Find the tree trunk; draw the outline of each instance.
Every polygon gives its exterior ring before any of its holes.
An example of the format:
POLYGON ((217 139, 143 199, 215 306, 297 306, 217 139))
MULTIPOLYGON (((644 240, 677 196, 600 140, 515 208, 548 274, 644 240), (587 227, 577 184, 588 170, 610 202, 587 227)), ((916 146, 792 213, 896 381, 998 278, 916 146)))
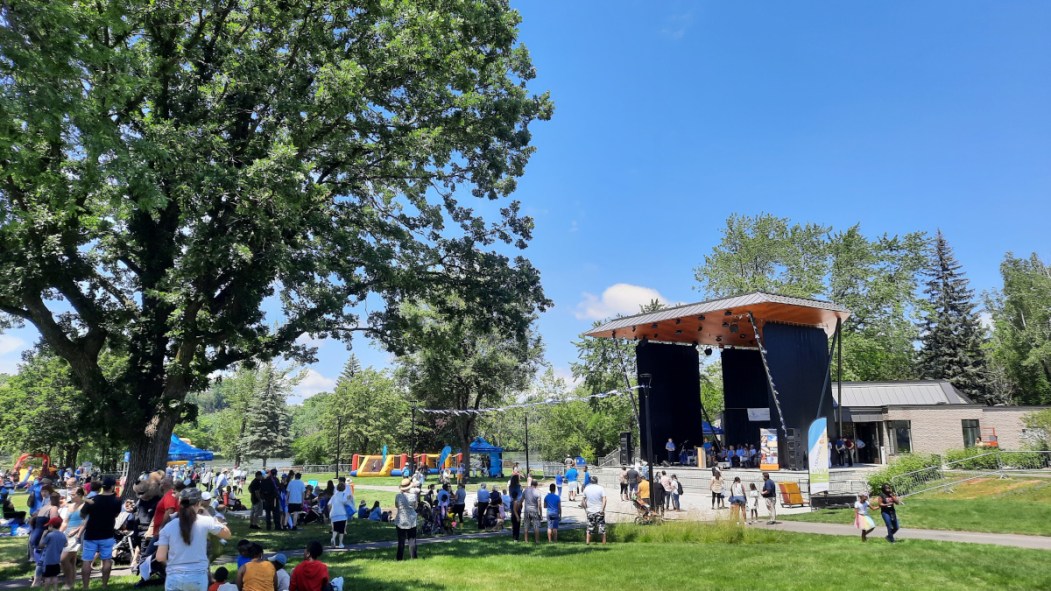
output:
POLYGON ((235 457, 235 466, 240 466, 243 460, 242 453, 243 447, 241 442, 243 441, 246 430, 248 413, 246 412, 242 414, 238 439, 235 445, 236 452, 235 457))
POLYGON ((135 497, 130 484, 136 480, 141 473, 162 469, 166 467, 171 439, 176 420, 175 416, 169 411, 163 416, 153 416, 141 434, 130 446, 130 458, 128 476, 129 481, 122 492, 122 497, 126 499, 135 497))
POLYGON ((462 460, 464 465, 464 479, 465 485, 469 480, 471 463, 470 462, 470 449, 471 437, 466 432, 461 432, 461 443, 463 456, 462 460))

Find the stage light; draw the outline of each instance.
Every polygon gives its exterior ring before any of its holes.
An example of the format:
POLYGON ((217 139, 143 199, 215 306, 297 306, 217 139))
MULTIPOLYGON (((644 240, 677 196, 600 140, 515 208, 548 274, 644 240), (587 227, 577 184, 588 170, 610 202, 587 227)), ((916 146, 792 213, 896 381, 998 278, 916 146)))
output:
POLYGON ((703 322, 705 320, 705 316, 704 315, 700 315, 698 318, 699 321, 703 322))
POLYGON ((730 310, 726 310, 724 314, 725 316, 729 316, 732 315, 732 311, 730 310))
POLYGON ((679 324, 681 323, 681 319, 680 318, 676 318, 675 320, 675 324, 679 324))
POLYGON ((632 333, 635 333, 636 331, 636 326, 632 326, 632 333))
POLYGON ((717 336, 716 339, 717 342, 722 342, 722 336, 717 336))
POLYGON ((742 333, 742 334, 739 335, 741 339, 743 339, 747 338, 747 335, 742 333))
POLYGON ((730 326, 729 322, 725 321, 722 323, 722 327, 724 328, 728 328, 730 326))
POLYGON ((656 329, 658 328, 658 324, 656 323, 652 323, 651 328, 656 329))
POLYGON ((675 334, 680 335, 684 332, 680 329, 675 331, 675 334))
POLYGON ((706 347, 706 349, 704 351, 705 356, 711 356, 713 353, 713 349, 709 346, 710 347, 706 347))
POLYGON ((739 329, 738 323, 734 323, 729 325, 729 331, 732 333, 737 333, 739 329))

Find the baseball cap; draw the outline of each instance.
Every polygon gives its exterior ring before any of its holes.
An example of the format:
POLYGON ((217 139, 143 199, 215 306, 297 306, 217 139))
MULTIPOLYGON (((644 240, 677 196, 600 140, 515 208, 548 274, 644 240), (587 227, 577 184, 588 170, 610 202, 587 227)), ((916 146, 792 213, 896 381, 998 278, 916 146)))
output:
POLYGON ((55 517, 51 518, 47 523, 47 527, 56 527, 56 528, 61 526, 63 521, 61 517, 55 517))
POLYGON ((270 561, 274 563, 284 566, 287 562, 287 557, 282 553, 277 553, 271 557, 270 561))
POLYGON ((116 486, 116 481, 114 477, 110 476, 105 476, 102 480, 102 488, 112 488, 116 486))
POLYGON ((181 491, 180 495, 180 500, 189 502, 190 504, 199 503, 202 499, 201 492, 195 488, 186 488, 181 491))

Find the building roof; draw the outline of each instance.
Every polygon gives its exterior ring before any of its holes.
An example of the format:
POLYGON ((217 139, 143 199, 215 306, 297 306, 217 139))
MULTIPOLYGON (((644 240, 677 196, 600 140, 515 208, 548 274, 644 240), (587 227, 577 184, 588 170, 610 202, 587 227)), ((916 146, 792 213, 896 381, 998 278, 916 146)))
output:
MULTIPOLYGON (((843 382, 843 407, 869 407, 935 405, 967 405, 975 404, 947 381, 935 380, 922 380, 918 381, 858 382, 843 382)), ((835 383, 833 385, 833 398, 837 395, 835 383)))
POLYGON ((834 331, 837 320, 846 320, 851 313, 846 308, 829 302, 791 297, 760 292, 711 300, 667 308, 654 312, 615 319, 589 331, 584 335, 602 338, 646 339, 659 342, 693 343, 711 345, 756 346, 747 314, 752 314, 760 328, 768 321, 823 328, 830 336, 834 331))

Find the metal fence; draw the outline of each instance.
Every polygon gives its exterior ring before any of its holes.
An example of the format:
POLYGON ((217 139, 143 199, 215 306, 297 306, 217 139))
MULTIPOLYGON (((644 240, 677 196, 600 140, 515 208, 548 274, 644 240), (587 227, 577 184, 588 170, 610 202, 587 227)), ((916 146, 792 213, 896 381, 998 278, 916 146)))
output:
POLYGON ((890 483, 901 496, 908 496, 941 489, 951 489, 955 486, 970 481, 991 476, 1006 477, 1008 473, 1018 475, 1048 473, 1051 469, 1051 451, 1005 451, 995 450, 897 475, 890 479, 890 483))

